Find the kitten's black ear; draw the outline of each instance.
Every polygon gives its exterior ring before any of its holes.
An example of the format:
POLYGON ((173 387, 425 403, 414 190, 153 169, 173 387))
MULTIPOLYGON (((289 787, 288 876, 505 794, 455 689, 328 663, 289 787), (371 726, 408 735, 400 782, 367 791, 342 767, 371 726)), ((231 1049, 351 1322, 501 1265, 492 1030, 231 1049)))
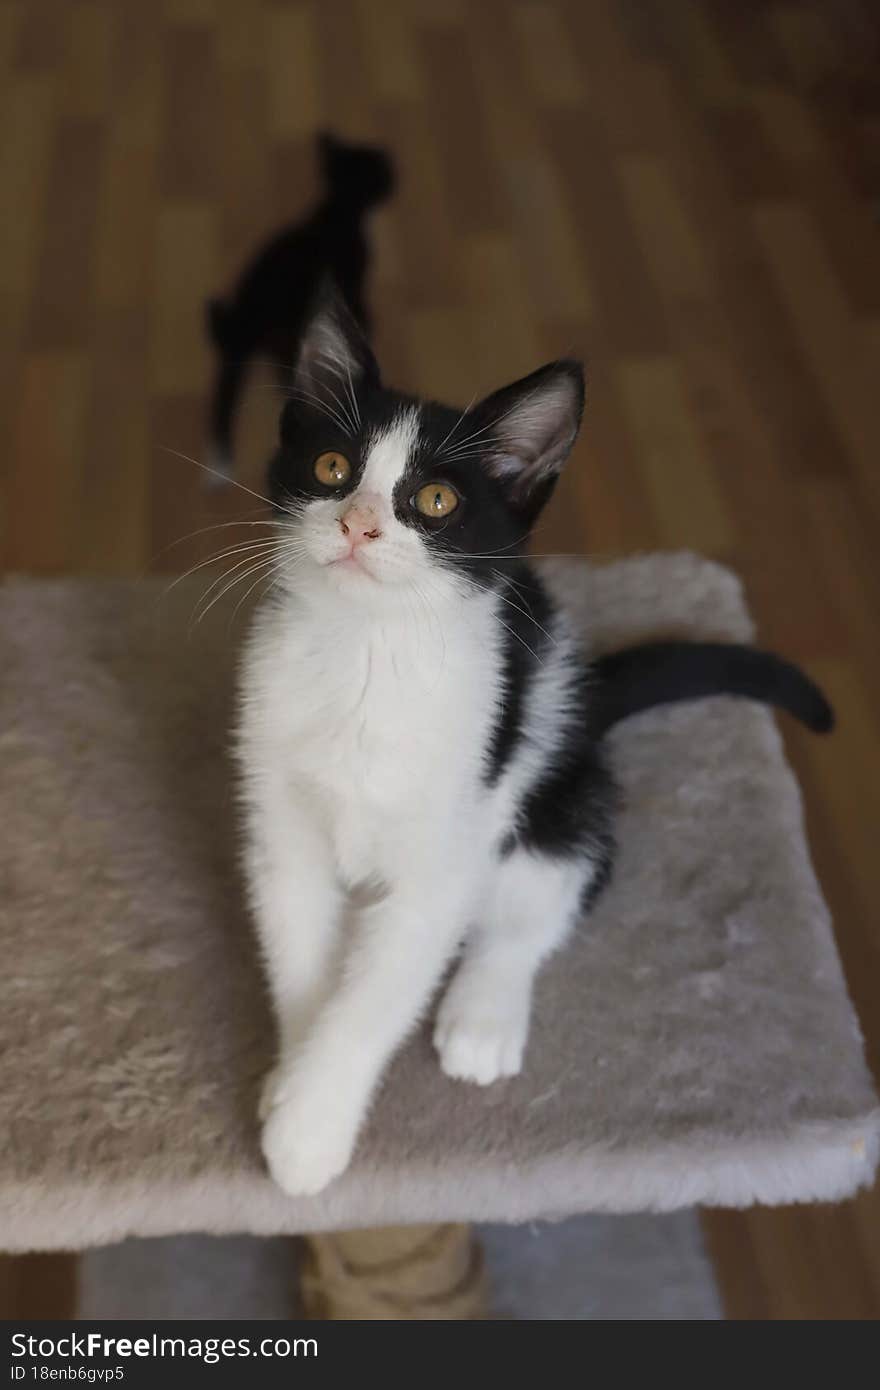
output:
POLYGON ((321 287, 302 334, 293 376, 293 387, 304 395, 313 394, 332 400, 333 394, 365 382, 378 386, 380 379, 378 364, 361 329, 337 288, 328 282, 321 287))
POLYGON ((505 485, 511 501, 532 521, 548 499, 577 435, 584 406, 584 377, 582 365, 573 359, 562 359, 548 364, 526 377, 490 395, 474 411, 483 421, 480 427, 485 432, 474 444, 488 443, 482 463, 490 473, 505 485))

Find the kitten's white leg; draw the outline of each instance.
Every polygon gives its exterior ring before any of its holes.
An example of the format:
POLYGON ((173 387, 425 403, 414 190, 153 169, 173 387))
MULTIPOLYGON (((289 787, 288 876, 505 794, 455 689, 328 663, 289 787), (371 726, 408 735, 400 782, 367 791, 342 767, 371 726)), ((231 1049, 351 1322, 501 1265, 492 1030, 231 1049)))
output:
POLYGON ((329 839, 299 801, 282 773, 272 770, 261 781, 258 790, 251 788, 247 816, 246 873, 250 902, 264 960, 277 1023, 279 1046, 279 1063, 266 1079, 260 1110, 262 1116, 272 1107, 276 1084, 326 991, 329 962, 342 903, 329 839))
POLYGON ((586 859, 556 859, 518 849, 499 864, 483 917, 466 943, 464 955, 440 1004, 433 1038, 443 1070, 452 1077, 485 1085, 520 1072, 528 1034, 533 984, 540 965, 563 942, 576 921, 584 891, 594 871, 586 859))
POLYGON ((318 1192, 347 1166, 371 1097, 388 1061, 419 1018, 460 939, 467 909, 454 871, 413 876, 412 882, 393 888, 385 899, 362 910, 356 925, 356 939, 344 967, 341 984, 319 1016, 293 1065, 285 1070, 276 1090, 276 1103, 263 1129, 263 1151, 276 1182, 292 1195, 318 1192))

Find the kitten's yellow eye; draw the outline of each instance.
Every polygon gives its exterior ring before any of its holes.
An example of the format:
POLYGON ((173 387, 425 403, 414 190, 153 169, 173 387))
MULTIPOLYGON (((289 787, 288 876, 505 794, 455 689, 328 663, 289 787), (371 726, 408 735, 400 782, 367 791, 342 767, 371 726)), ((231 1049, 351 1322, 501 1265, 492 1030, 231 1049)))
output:
POLYGON ((441 519, 451 514, 459 504, 459 498, 456 492, 449 486, 443 483, 437 482, 425 485, 415 494, 414 501, 419 512, 430 518, 441 519))
POLYGON ((340 453, 333 451, 328 451, 319 455, 314 464, 314 474, 318 481, 328 487, 337 488, 342 486, 350 478, 351 468, 349 461, 340 453))

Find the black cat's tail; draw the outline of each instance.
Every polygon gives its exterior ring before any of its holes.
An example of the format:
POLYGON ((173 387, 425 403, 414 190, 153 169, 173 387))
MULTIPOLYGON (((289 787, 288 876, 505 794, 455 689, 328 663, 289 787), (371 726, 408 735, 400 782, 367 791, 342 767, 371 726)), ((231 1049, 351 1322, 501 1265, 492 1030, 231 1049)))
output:
POLYGON ((627 717, 658 706, 722 694, 743 697, 785 709, 814 732, 827 733, 834 727, 834 711, 820 689, 799 668, 772 653, 737 644, 672 641, 656 641, 600 656, 592 666, 596 686, 592 695, 591 726, 596 738, 627 717))

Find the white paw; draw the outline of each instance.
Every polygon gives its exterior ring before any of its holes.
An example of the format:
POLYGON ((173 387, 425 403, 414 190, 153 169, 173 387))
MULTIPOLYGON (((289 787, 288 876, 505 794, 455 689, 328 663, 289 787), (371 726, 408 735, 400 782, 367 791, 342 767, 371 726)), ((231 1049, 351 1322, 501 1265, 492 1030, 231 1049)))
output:
POLYGON ((434 1033, 434 1043, 443 1071, 452 1078, 488 1085, 501 1078, 514 1076, 520 1073, 528 1032, 528 1009, 506 1006, 497 1002, 479 1007, 476 1000, 464 1007, 453 998, 442 1001, 434 1033))
POLYGON ((360 1116, 337 1095, 328 1094, 326 1089, 319 1095, 312 1090, 299 1086, 295 1077, 278 1067, 266 1078, 261 1105, 263 1119, 262 1149, 273 1179, 290 1196, 312 1195, 322 1190, 348 1166, 355 1145, 360 1116))

